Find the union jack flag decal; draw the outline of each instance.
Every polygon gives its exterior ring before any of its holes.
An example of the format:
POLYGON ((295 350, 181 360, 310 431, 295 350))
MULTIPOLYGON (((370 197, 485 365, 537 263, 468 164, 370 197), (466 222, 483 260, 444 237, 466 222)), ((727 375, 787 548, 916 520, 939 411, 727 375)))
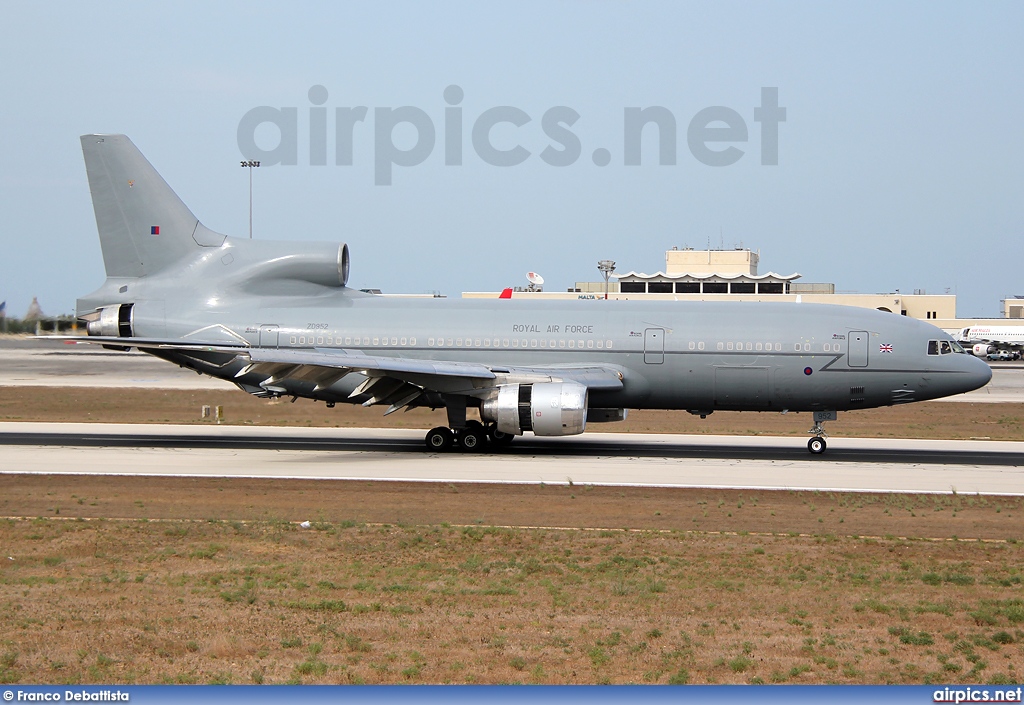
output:
POLYGON ((893 345, 884 343, 879 345, 879 353, 893 353, 893 345))

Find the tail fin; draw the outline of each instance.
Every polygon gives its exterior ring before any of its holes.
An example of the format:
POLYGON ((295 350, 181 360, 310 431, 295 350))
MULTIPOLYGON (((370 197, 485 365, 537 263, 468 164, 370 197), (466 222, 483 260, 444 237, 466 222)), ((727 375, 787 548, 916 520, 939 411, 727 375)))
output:
POLYGON ((226 237, 204 227, 160 176, 126 135, 82 135, 81 140, 107 277, 139 277, 157 273, 178 260, 197 253, 203 247, 219 247, 226 237))

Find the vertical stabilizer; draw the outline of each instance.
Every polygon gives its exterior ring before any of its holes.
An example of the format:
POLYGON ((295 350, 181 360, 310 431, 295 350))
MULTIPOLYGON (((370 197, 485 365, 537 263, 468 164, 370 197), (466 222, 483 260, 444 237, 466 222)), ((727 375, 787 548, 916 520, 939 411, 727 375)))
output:
POLYGON ((107 277, 140 277, 156 273, 186 256, 197 253, 203 246, 219 246, 225 238, 201 225, 196 218, 130 140, 126 135, 82 135, 81 140, 107 277))

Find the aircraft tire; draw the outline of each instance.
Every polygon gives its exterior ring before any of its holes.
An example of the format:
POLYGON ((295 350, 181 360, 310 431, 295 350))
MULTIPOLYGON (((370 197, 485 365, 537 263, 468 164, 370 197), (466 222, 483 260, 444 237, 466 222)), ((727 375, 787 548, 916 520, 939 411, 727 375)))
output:
POLYGON ((446 427, 437 427, 432 429, 426 434, 425 441, 428 450, 440 452, 450 451, 454 443, 454 436, 451 430, 446 427))
POLYGON ((462 430, 458 435, 459 444, 462 450, 468 452, 480 452, 486 450, 486 435, 482 428, 469 426, 462 430))
POLYGON ((825 452, 827 445, 825 439, 820 437, 813 437, 808 442, 808 450, 813 454, 821 454, 825 452))
POLYGON ((497 429, 495 425, 489 428, 487 433, 488 439, 494 447, 505 447, 509 445, 515 437, 513 434, 506 433, 497 429))

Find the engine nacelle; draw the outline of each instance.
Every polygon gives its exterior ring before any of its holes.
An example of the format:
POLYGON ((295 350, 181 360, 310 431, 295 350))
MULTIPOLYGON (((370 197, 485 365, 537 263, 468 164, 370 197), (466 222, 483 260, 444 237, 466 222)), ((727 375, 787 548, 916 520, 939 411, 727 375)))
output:
POLYGON ((980 343, 973 346, 972 351, 974 355, 983 358, 989 354, 996 352, 997 350, 996 346, 985 343, 980 343))
MULTIPOLYGON (((247 266, 238 275, 247 280, 262 282, 277 280, 296 280, 329 287, 342 287, 347 285, 350 271, 350 256, 347 244, 317 243, 301 243, 296 245, 288 252, 283 254, 275 252, 268 258, 247 266)), ((257 248, 253 249, 256 256, 261 256, 261 250, 257 248)))
POLYGON ((101 308, 98 312, 91 314, 87 317, 87 335, 94 336, 121 337, 123 338, 133 337, 133 312, 134 304, 120 304, 101 308))
POLYGON ((553 436, 582 434, 586 426, 588 391, 584 385, 574 382, 515 384, 501 385, 496 394, 483 402, 480 413, 484 419, 496 422, 499 431, 519 436, 526 431, 532 431, 539 436, 553 436))

